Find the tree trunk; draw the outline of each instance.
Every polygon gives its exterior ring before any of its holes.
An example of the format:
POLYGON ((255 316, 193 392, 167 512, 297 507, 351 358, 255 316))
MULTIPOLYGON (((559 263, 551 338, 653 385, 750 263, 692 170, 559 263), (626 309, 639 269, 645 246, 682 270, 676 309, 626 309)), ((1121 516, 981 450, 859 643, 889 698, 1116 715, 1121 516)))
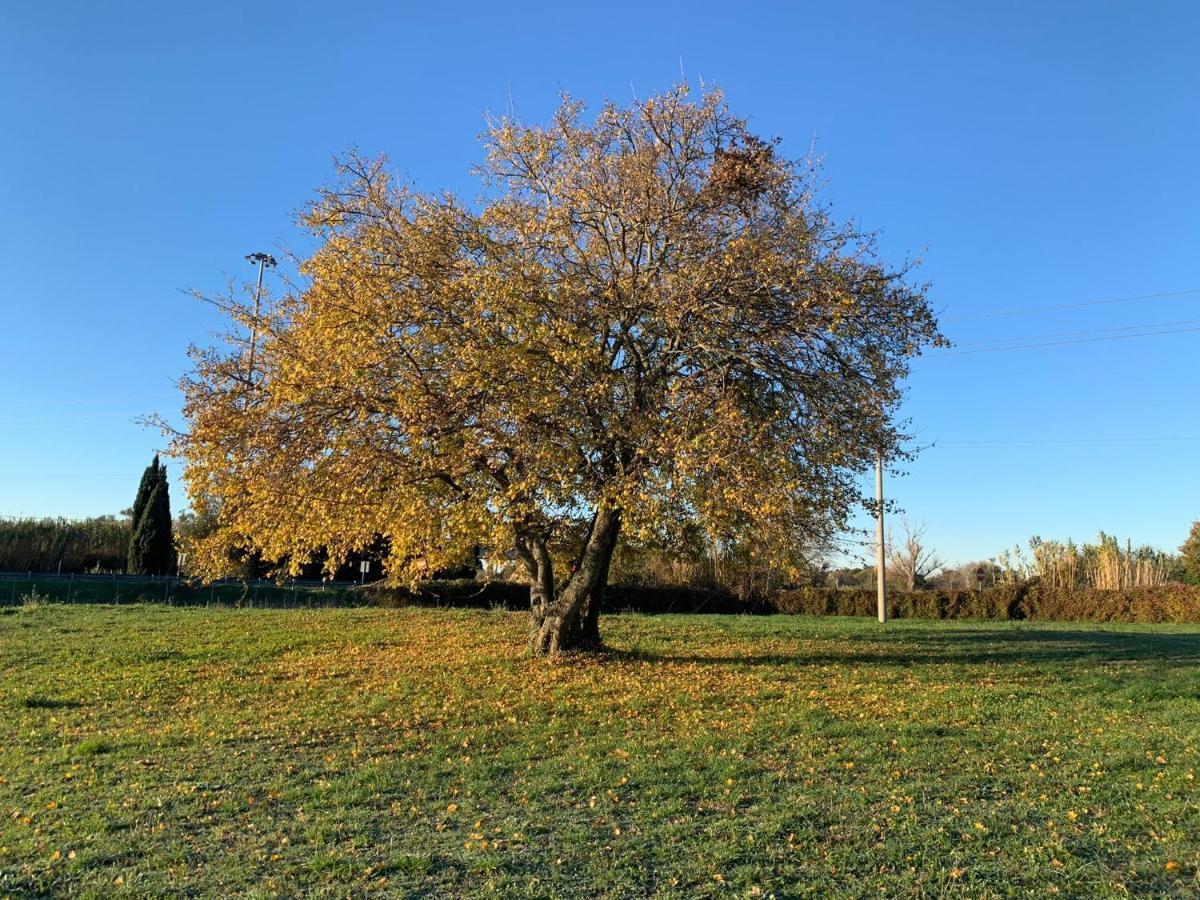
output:
POLYGON ((578 626, 578 633, 575 639, 576 645, 581 648, 598 648, 603 646, 599 630, 599 617, 607 586, 611 561, 616 545, 619 529, 619 520, 617 527, 613 529, 610 540, 607 544, 602 563, 602 568, 592 585, 585 599, 578 626))
POLYGON ((551 655, 575 649, 592 649, 600 645, 598 622, 600 605, 607 582, 609 567, 620 531, 620 510, 601 507, 598 511, 580 557, 579 565, 564 589, 550 603, 539 608, 531 588, 531 609, 532 619, 531 650, 535 655, 551 655))
POLYGON ((544 617, 552 606, 554 601, 554 581, 552 561, 546 545, 546 537, 542 534, 517 532, 515 543, 516 553, 525 568, 530 581, 530 602, 531 614, 536 622, 544 617))

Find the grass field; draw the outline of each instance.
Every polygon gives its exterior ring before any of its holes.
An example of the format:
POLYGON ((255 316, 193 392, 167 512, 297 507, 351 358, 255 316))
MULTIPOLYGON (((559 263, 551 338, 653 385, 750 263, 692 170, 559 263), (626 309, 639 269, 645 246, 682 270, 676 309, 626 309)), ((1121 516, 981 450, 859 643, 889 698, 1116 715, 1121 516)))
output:
POLYGON ((613 616, 602 623, 614 651, 606 657, 549 662, 524 658, 525 620, 520 614, 471 611, 330 609, 308 611, 41 605, 5 609, 0 616, 0 895, 333 895, 609 897, 962 895, 967 896, 1200 895, 1200 629, 1162 626, 1086 626, 953 622, 895 622, 785 617, 613 616))

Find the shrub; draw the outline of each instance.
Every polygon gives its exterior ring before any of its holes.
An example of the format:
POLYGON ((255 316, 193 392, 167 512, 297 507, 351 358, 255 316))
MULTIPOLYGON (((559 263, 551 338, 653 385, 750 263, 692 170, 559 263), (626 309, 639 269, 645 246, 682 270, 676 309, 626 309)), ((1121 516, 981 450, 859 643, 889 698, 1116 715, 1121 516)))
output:
MULTIPOLYGON (((982 590, 936 590, 889 593, 889 616, 895 618, 1075 621, 1169 623, 1200 623, 1200 586, 1177 584, 1109 590, 1089 588, 1070 589, 1050 587, 1036 580, 1002 584, 982 590)), ((617 584, 608 587, 602 609, 606 613, 632 612, 654 614, 666 613, 781 614, 871 616, 876 614, 875 590, 802 587, 776 593, 769 601, 741 601, 731 593, 717 589, 617 584)), ((414 591, 399 588, 366 586, 363 596, 382 606, 420 605, 521 610, 529 608, 528 586, 511 582, 482 582, 468 579, 425 582, 414 591)))
POLYGON ((728 614, 772 612, 768 603, 741 600, 729 591, 717 588, 663 587, 618 584, 609 586, 601 608, 603 612, 674 613, 721 613, 728 614))
MULTIPOLYGON (((368 585, 360 590, 377 605, 388 607, 407 606, 445 606, 465 608, 502 608, 514 610, 527 610, 529 606, 529 587, 515 582, 464 580, 438 580, 421 583, 415 590, 400 587, 368 585)), ((663 587, 618 584, 607 586, 602 611, 608 613, 630 612, 651 613, 722 613, 771 612, 775 610, 765 603, 747 603, 739 600, 731 593, 717 588, 663 587)))
POLYGON ((1035 582, 1030 584, 1020 602, 1025 617, 1032 619, 1135 622, 1152 623, 1200 623, 1200 586, 1170 583, 1152 587, 1132 587, 1115 590, 1086 589, 1066 590, 1047 590, 1035 582))
MULTIPOLYGON (((1134 587, 1115 590, 1052 587, 1036 580, 1001 584, 981 591, 945 589, 889 593, 889 614, 892 618, 1125 622, 1138 623, 1200 623, 1200 586, 1172 583, 1151 587, 1134 587)), ((775 593, 768 601, 744 601, 722 589, 618 584, 608 587, 602 608, 605 613, 679 613, 835 615, 872 617, 877 613, 874 589, 843 589, 806 586, 775 593)), ((377 583, 326 594, 313 588, 302 588, 301 602, 308 605, 404 607, 411 606, 529 610, 529 587, 515 582, 446 579, 423 582, 414 590, 377 583)), ((110 585, 103 581, 102 590, 89 592, 82 581, 75 591, 75 602, 113 602, 117 590, 125 602, 161 602, 167 594, 166 582, 110 585)), ((169 589, 171 602, 181 604, 246 601, 247 585, 229 584, 216 588, 177 585, 169 589)), ((264 586, 254 602, 262 606, 296 606, 295 592, 285 586, 276 591, 264 586)), ((19 596, 24 603, 49 602, 52 598, 34 589, 19 596)), ((63 600, 65 582, 53 582, 59 589, 54 599, 63 600)))
POLYGON ((529 609, 529 586, 513 582, 461 579, 457 580, 435 580, 422 583, 415 590, 402 587, 388 586, 377 583, 360 589, 364 597, 381 607, 424 606, 445 606, 461 608, 482 608, 529 609))
MULTIPOLYGON (((941 590, 889 594, 889 615, 898 618, 1082 621, 1106 621, 1164 623, 1200 623, 1200 587, 1173 583, 1149 587, 1132 587, 1116 590, 1052 587, 1035 579, 1027 582, 998 585, 981 591, 941 590)), ((874 590, 807 587, 781 592, 773 598, 774 611, 787 614, 871 616, 876 615, 876 596, 874 590)))

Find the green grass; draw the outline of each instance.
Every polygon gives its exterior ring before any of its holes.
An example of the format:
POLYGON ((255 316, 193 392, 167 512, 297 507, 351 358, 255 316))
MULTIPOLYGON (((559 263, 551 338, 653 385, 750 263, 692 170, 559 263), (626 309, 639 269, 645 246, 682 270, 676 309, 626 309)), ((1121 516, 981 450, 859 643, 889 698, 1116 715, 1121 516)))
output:
POLYGON ((548 662, 523 657, 524 618, 512 613, 403 609, 292 610, 32 605, 0 613, 0 895, 409 896, 1038 896, 1198 895, 1200 860, 1200 629, 1168 626, 1090 626, 829 619, 675 616, 606 618, 609 656, 548 662))

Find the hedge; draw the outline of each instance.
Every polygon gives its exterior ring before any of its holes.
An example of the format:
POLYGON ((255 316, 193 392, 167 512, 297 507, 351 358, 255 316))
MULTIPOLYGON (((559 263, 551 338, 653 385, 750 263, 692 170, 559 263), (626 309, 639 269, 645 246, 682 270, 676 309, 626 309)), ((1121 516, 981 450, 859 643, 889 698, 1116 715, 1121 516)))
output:
MULTIPOLYGON (((953 619, 1011 619, 1026 618, 1021 609, 1022 589, 1014 586, 1002 586, 980 591, 949 591, 889 592, 889 616, 895 618, 953 619)), ((872 616, 877 615, 877 601, 875 589, 799 588, 781 592, 773 597, 771 602, 775 611, 787 614, 872 616)))
MULTIPOLYGON (((1167 623, 1200 623, 1200 586, 1172 583, 1159 586, 1106 590, 1083 588, 1071 590, 1050 588, 1034 580, 1016 585, 1002 585, 979 591, 925 591, 889 594, 889 615, 898 618, 1075 621, 1167 623)), ((778 612, 792 614, 871 616, 876 615, 876 596, 873 590, 843 590, 823 588, 800 588, 776 594, 771 603, 778 612)))
MULTIPOLYGON (((942 591, 894 592, 889 595, 889 615, 894 618, 1075 621, 1167 623, 1200 623, 1200 586, 1177 584, 1117 590, 1079 589, 1073 590, 1051 589, 1034 580, 1020 584, 995 586, 981 591, 942 591)), ((747 603, 719 590, 611 584, 606 593, 603 612, 845 615, 875 616, 877 599, 874 590, 801 587, 781 592, 764 601, 747 603)), ((370 587, 362 589, 374 602, 385 607, 409 605, 528 609, 528 588, 521 584, 463 580, 427 582, 414 591, 388 587, 370 587)))
POLYGON ((461 608, 487 608, 528 609, 530 602, 529 586, 511 582, 491 581, 479 581, 472 579, 425 581, 415 589, 390 586, 380 583, 357 589, 368 601, 382 607, 417 606, 443 606, 461 608))
MULTIPOLYGON (((34 576, 33 580, 9 578, 0 592, 0 606, 18 603, 29 593, 53 602, 168 602, 179 605, 225 604, 263 606, 432 606, 526 610, 530 607, 528 586, 507 582, 483 582, 471 579, 429 581, 412 590, 378 584, 330 587, 232 583, 209 586, 165 579, 85 578, 72 579, 34 576)), ((1071 591, 1045 588, 1036 580, 1018 585, 1001 585, 981 591, 942 591, 894 592, 889 595, 889 616, 896 618, 1072 621, 1163 623, 1200 623, 1200 586, 1177 584, 1119 590, 1078 589, 1071 591)), ((721 590, 616 584, 608 587, 602 609, 605 613, 650 613, 788 614, 874 616, 876 612, 875 590, 802 587, 781 592, 767 599, 746 603, 721 590)))
MULTIPOLYGON (((530 601, 528 586, 511 582, 484 582, 473 580, 441 580, 425 582, 413 590, 391 586, 367 586, 359 590, 377 605, 387 607, 412 605, 469 608, 501 608, 513 610, 528 610, 530 601)), ((647 613, 723 613, 728 614, 773 612, 766 604, 747 605, 730 594, 717 590, 676 587, 650 587, 638 585, 609 585, 601 611, 608 613, 634 612, 647 613)))

